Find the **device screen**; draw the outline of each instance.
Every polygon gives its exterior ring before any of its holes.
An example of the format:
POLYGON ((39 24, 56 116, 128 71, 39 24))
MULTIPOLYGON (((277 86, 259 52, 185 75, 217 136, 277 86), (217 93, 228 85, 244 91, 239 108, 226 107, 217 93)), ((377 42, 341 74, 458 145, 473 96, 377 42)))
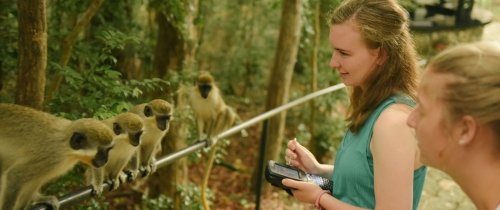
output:
POLYGON ((300 179, 298 171, 293 169, 281 166, 276 164, 276 173, 280 174, 281 175, 295 179, 300 179))

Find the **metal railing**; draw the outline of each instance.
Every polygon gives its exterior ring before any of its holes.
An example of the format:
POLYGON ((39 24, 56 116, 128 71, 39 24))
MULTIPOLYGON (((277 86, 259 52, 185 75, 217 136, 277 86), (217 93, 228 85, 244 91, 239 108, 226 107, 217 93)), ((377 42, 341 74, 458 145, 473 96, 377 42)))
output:
MULTIPOLYGON (((309 94, 281 106, 277 107, 229 129, 219 134, 212 140, 201 140, 185 148, 168 155, 163 156, 156 161, 157 168, 163 167, 169 164, 202 148, 211 146, 213 142, 230 136, 244 129, 256 124, 273 116, 281 112, 289 109, 300 104, 325 94, 342 89, 346 86, 341 83, 309 94)), ((63 208, 72 204, 79 202, 92 196, 92 186, 91 185, 58 198, 60 208, 63 208)), ((54 209, 52 205, 48 203, 37 203, 30 208, 30 210, 47 210, 54 209)), ((103 191, 107 191, 110 190, 110 185, 106 181, 103 185, 103 191)))

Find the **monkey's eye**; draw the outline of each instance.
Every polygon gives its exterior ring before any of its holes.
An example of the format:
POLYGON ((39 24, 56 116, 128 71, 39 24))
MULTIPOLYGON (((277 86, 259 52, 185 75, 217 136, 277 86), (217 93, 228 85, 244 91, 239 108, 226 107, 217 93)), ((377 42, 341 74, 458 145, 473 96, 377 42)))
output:
POLYGON ((144 115, 147 117, 149 117, 153 115, 153 112, 150 106, 145 106, 144 111, 144 115))
POLYGON ((122 127, 117 123, 115 123, 117 122, 113 123, 113 130, 116 136, 117 135, 118 135, 122 133, 123 131, 122 127))
POLYGON ((75 150, 81 149, 85 147, 86 145, 86 136, 83 134, 78 132, 74 132, 70 140, 70 146, 75 150))

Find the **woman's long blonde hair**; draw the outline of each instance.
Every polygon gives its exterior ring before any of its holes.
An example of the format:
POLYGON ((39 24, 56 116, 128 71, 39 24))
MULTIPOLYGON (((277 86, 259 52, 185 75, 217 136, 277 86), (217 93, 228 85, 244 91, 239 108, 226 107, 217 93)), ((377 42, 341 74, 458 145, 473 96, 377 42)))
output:
POLYGON ((352 132, 357 132, 379 103, 390 96, 399 93, 405 94, 415 99, 416 79, 416 61, 417 57, 412 39, 408 27, 408 19, 406 11, 394 0, 345 0, 336 8, 332 16, 331 21, 332 25, 343 23, 352 19, 359 30, 367 45, 373 49, 380 48, 382 53, 386 53, 387 57, 385 63, 378 68, 367 78, 366 85, 366 90, 362 90, 361 87, 353 87, 350 96, 350 105, 346 120, 349 121, 349 127, 352 132))

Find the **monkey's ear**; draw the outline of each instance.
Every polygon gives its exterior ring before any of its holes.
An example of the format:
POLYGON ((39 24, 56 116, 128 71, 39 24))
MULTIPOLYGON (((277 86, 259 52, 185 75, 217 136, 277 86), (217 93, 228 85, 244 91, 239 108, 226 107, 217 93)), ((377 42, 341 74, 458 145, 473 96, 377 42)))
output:
POLYGON ((123 131, 122 127, 117 123, 115 121, 113 124, 113 130, 116 136, 117 135, 118 135, 122 133, 123 131))
POLYGON ((144 115, 147 117, 149 117, 153 115, 153 112, 150 106, 148 105, 146 105, 144 109, 144 115))
POLYGON ((71 148, 75 150, 81 149, 85 146, 86 142, 86 136, 83 134, 78 132, 74 132, 71 138, 70 143, 71 148))

